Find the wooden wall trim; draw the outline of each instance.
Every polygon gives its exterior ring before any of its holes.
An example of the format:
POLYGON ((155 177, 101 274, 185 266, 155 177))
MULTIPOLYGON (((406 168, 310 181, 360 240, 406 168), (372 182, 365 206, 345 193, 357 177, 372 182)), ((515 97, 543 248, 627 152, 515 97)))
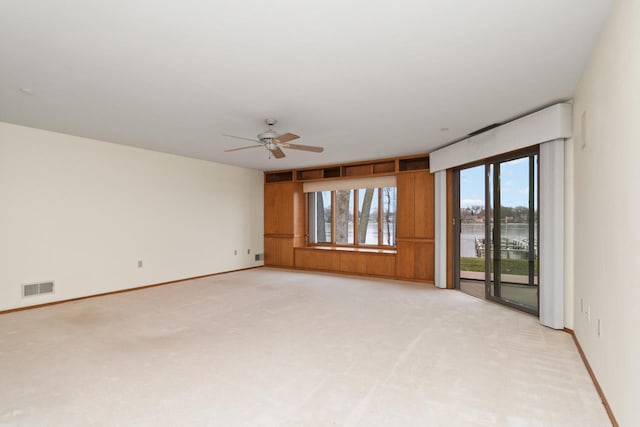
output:
POLYGON ((613 426, 614 427, 619 427, 619 425, 602 389, 596 377, 580 344, 578 339, 573 330, 568 328, 564 328, 564 331, 572 336, 575 344, 578 350, 584 364, 588 372, 600 398, 610 420, 613 426))
POLYGON ((246 268, 239 269, 209 274, 197 276, 170 281, 124 289, 74 298, 68 299, 33 305, 0 311, 0 315, 21 311, 39 308, 87 299, 123 293, 136 291, 154 287, 168 285, 203 278, 236 272, 254 269, 264 267, 262 266, 255 266, 246 268))

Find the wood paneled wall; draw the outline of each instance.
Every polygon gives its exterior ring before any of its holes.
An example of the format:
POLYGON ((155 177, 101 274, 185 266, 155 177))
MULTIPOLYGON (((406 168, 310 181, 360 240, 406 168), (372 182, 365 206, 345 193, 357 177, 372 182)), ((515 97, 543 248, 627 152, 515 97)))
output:
POLYGON ((265 265, 288 267, 294 267, 294 247, 304 245, 305 230, 304 207, 304 196, 301 183, 291 182, 265 183, 264 192, 264 233, 265 265))
POLYGON ((434 204, 434 179, 432 174, 425 170, 411 172, 405 172, 397 175, 397 192, 398 196, 397 215, 397 247, 396 270, 397 276, 401 278, 433 282, 434 278, 435 263, 434 254, 435 237, 434 204))
POLYGON ((319 169, 322 173, 315 174, 316 170, 267 172, 265 176, 265 265, 402 279, 434 283, 434 248, 435 244, 434 197, 434 179, 427 169, 428 157, 421 157, 417 162, 411 158, 407 162, 408 167, 416 167, 420 170, 402 170, 403 160, 399 159, 387 162, 393 170, 386 166, 380 173, 394 173, 397 178, 397 251, 360 249, 333 249, 306 247, 306 200, 300 180, 334 178, 334 170, 352 171, 355 167, 362 167, 366 174, 376 175, 376 168, 370 165, 333 166, 319 169), (282 178, 290 181, 279 182, 282 178))
POLYGON ((392 278, 395 277, 395 263, 396 255, 393 253, 337 250, 310 248, 295 248, 295 264, 296 268, 323 271, 392 278))

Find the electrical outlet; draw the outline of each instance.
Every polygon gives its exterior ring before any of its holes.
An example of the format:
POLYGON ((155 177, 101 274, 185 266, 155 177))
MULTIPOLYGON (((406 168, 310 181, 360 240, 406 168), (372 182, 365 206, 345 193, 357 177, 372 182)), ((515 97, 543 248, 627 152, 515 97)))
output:
POLYGON ((581 116, 581 148, 583 151, 586 147, 587 143, 587 113, 588 112, 584 111, 581 116))
POLYGON ((247 249, 247 254, 250 254, 251 253, 250 249, 247 249))
POLYGON ((602 333, 602 330, 601 319, 598 319, 597 322, 597 333, 598 337, 600 337, 602 333))
POLYGON ((580 300, 580 312, 584 312, 584 301, 582 297, 580 300))
POLYGON ((238 251, 236 250, 234 250, 234 255, 237 255, 238 253, 238 251))
POLYGON ((142 268, 143 266, 143 260, 138 260, 138 264, 137 262, 138 268, 142 268))

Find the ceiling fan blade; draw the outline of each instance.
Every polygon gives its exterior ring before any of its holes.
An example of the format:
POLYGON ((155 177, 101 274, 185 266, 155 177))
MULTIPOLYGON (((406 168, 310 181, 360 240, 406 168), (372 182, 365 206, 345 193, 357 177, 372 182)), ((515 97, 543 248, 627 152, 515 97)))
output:
POLYGON ((260 143, 262 142, 258 140, 253 138, 248 138, 232 135, 226 134, 222 134, 223 136, 239 139, 250 141, 258 143, 260 143))
POLYGON ((247 149, 252 148, 262 147, 262 145, 256 145, 252 146, 249 146, 237 148, 224 150, 226 152, 230 152, 247 149))
POLYGON ((274 142, 279 143, 285 143, 299 138, 301 137, 297 135, 292 133, 286 133, 284 134, 279 136, 275 138, 274 137, 274 142))
POLYGON ((283 144, 282 146, 286 148, 294 149, 299 150, 320 153, 324 151, 324 148, 322 147, 304 145, 294 144, 283 144))
POLYGON ((276 159, 278 159, 286 157, 285 153, 279 148, 281 147, 276 147, 272 149, 269 149, 276 159))

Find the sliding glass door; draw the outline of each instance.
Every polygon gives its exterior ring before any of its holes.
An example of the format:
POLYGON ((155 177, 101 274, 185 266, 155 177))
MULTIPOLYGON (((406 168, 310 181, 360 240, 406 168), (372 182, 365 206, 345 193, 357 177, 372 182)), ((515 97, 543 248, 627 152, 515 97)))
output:
POLYGON ((457 224, 459 238, 456 252, 457 264, 457 284, 459 289, 472 294, 478 294, 483 279, 484 285, 484 297, 534 314, 538 312, 538 150, 531 150, 520 154, 493 160, 457 172, 458 209, 457 224), (478 193, 479 171, 483 171, 484 203, 478 203, 478 198, 466 193, 472 188, 478 193), (468 206, 470 200, 476 201, 474 206, 468 206))
POLYGON ((527 156, 491 163, 487 168, 487 182, 490 189, 488 193, 487 232, 491 245, 487 259, 489 273, 485 278, 487 285, 487 298, 497 300, 533 313, 538 313, 538 220, 537 186, 538 154, 533 153, 527 156))

